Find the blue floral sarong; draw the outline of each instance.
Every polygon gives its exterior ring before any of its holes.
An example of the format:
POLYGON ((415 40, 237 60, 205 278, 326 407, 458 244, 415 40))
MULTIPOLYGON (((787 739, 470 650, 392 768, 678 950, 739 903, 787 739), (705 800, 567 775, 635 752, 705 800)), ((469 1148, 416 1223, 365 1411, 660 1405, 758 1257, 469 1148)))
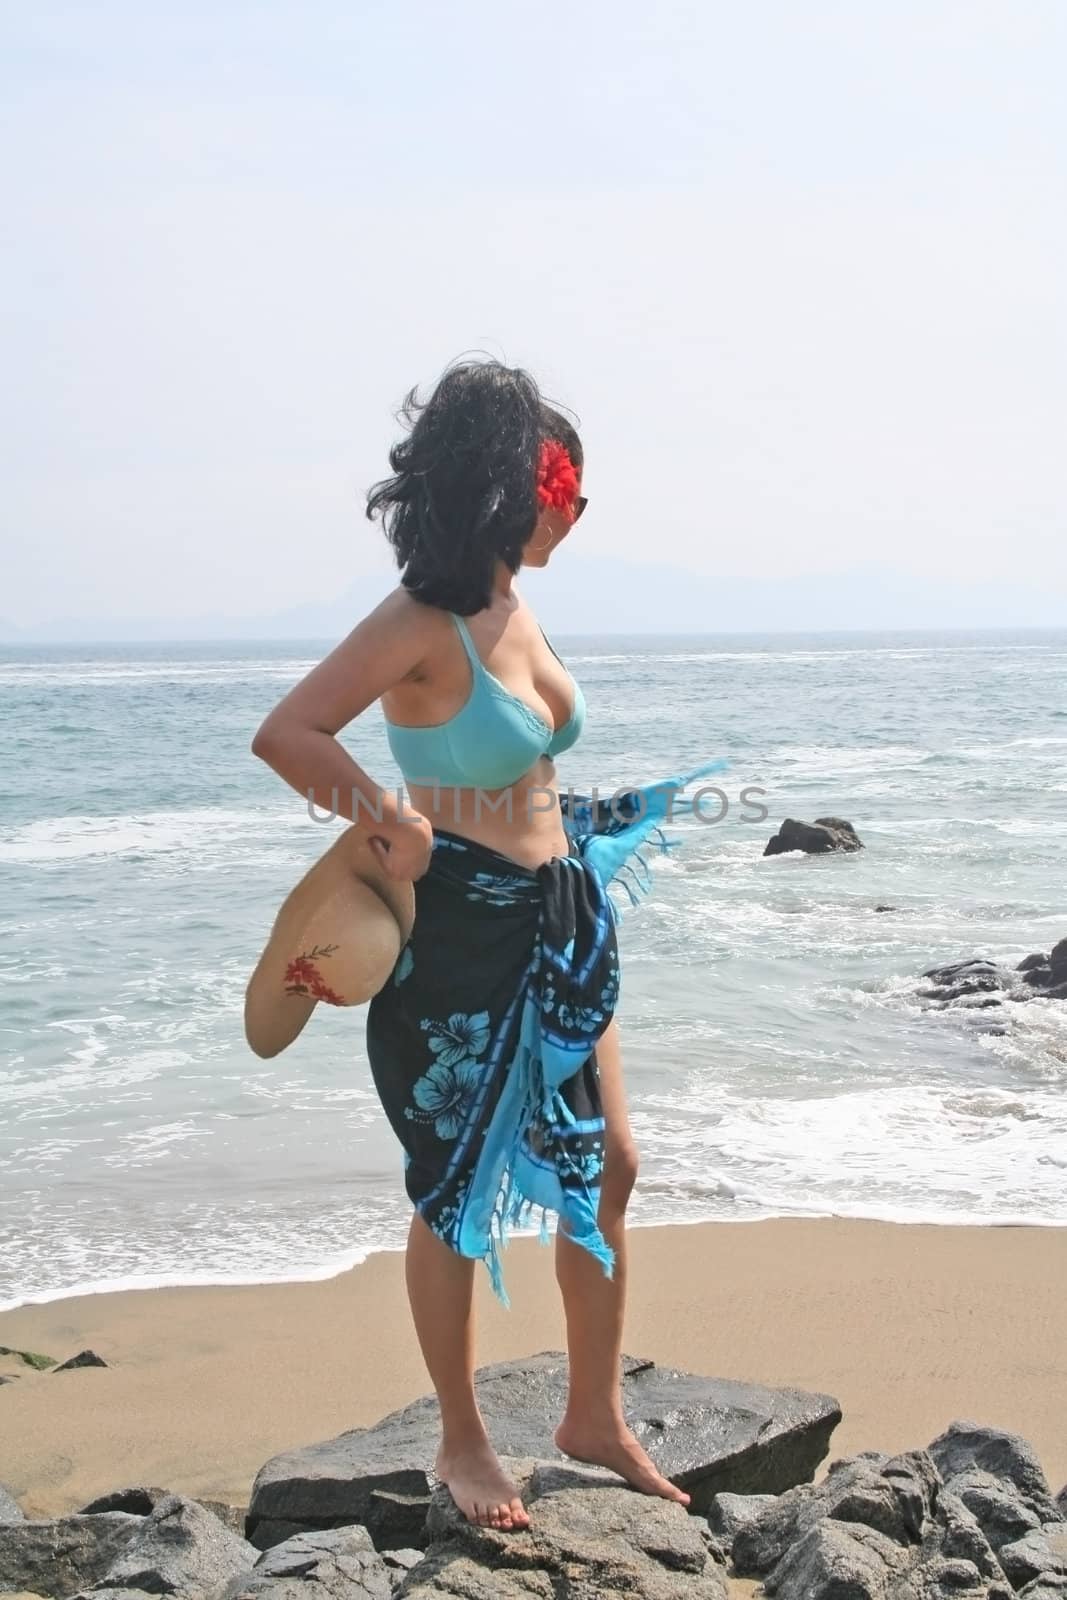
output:
POLYGON ((495 1292, 507 1304, 499 1257, 510 1226, 541 1212, 542 1237, 547 1237, 547 1215, 557 1213, 568 1236, 594 1254, 610 1277, 614 1260, 597 1221, 605 1133, 595 1050, 615 1011, 620 984, 615 912, 608 885, 622 886, 633 900, 649 883, 640 847, 650 840, 667 850, 660 823, 689 808, 679 791, 688 783, 722 767, 719 762, 683 778, 617 795, 609 802, 560 797, 571 851, 532 870, 469 839, 436 829, 430 869, 415 885, 415 925, 391 977, 367 1010, 367 1044, 373 1078, 387 1116, 404 1149, 406 1192, 432 1231, 462 1256, 486 1260, 495 1292))

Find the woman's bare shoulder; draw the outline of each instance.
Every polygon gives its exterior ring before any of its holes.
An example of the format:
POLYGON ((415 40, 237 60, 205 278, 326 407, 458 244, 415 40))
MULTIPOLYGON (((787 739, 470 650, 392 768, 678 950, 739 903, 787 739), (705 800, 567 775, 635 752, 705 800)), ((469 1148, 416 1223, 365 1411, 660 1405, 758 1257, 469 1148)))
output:
POLYGON ((448 627, 448 614, 439 608, 425 604, 417 599, 403 585, 397 584, 364 619, 360 626, 369 625, 374 628, 388 628, 392 633, 400 632, 410 636, 421 635, 429 639, 448 627))

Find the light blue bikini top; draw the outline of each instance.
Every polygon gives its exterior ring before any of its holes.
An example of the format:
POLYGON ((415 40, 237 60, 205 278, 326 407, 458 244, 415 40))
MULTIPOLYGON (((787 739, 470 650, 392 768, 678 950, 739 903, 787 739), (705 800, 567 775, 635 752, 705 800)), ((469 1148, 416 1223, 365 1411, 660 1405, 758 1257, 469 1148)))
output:
POLYGON ((553 757, 572 746, 580 735, 585 719, 585 701, 579 686, 571 679, 574 695, 572 714, 562 728, 554 730, 522 700, 504 687, 482 663, 463 618, 451 613, 472 669, 470 696, 458 712, 446 722, 429 726, 407 726, 385 721, 391 751, 408 786, 495 789, 507 788, 527 773, 542 755, 553 757))

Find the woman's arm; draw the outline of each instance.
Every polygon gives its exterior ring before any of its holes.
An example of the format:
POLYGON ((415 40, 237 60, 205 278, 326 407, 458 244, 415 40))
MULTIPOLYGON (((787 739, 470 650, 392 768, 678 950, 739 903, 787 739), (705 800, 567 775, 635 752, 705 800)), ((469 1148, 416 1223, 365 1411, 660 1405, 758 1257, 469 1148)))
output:
POLYGON ((390 595, 280 701, 265 719, 252 740, 252 750, 298 792, 318 806, 346 817, 371 841, 390 875, 409 880, 420 876, 428 865, 432 838, 430 822, 408 809, 400 809, 395 795, 383 790, 352 758, 336 738, 338 732, 420 665, 426 648, 426 610, 401 589, 390 595))

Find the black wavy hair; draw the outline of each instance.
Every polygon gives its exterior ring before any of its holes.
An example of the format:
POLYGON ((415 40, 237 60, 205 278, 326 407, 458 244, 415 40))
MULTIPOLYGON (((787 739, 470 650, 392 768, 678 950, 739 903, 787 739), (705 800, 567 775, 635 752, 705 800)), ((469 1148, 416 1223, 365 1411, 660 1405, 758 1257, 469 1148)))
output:
POLYGON ((408 431, 389 453, 393 476, 375 485, 368 494, 367 516, 380 518, 401 570, 403 584, 419 601, 468 616, 489 606, 496 562, 503 561, 512 573, 518 571, 523 548, 535 529, 539 511, 535 482, 542 442, 550 438, 564 445, 579 470, 584 456, 575 426, 543 399, 533 378, 526 371, 486 359, 459 361, 448 368, 426 401, 412 388, 398 414, 408 431))

